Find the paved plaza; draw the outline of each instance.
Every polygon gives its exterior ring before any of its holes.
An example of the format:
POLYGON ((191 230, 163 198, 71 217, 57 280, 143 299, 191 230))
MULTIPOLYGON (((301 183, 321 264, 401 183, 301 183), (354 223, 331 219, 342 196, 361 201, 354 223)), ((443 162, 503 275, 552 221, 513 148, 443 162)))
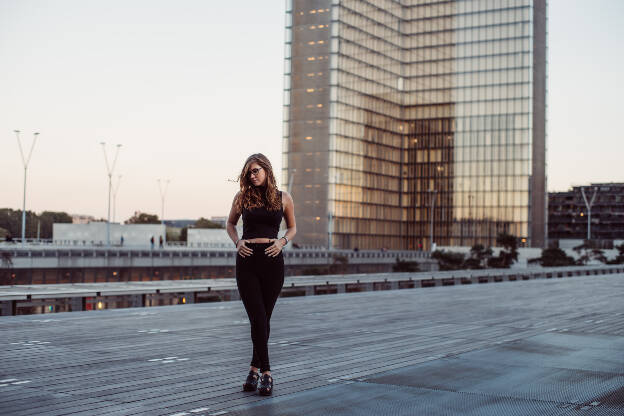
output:
POLYGON ((248 319, 240 301, 201 304, 5 317, 0 317, 0 415, 338 415, 624 415, 624 274, 614 274, 494 283, 336 294, 278 299, 272 322, 270 349, 275 384, 274 397, 266 398, 241 391, 251 354, 248 319))

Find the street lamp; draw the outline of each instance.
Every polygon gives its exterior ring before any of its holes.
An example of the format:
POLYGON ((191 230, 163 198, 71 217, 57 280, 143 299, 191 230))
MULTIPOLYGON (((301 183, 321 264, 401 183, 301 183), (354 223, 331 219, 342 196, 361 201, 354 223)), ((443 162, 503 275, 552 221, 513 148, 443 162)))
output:
POLYGON ((26 213, 25 209, 26 193, 27 171, 28 165, 30 161, 39 132, 36 132, 32 135, 34 136, 30 151, 27 158, 25 158, 19 134, 20 134, 20 130, 14 130, 16 135, 23 164, 24 168, 24 184, 23 199, 22 222, 22 229, 21 238, 22 244, 25 244, 25 229, 26 213))
POLYGON ((122 175, 118 175, 118 181, 114 188, 113 193, 113 221, 115 224, 116 220, 116 201, 117 193, 119 188, 122 175))
POLYGON ((114 158, 112 164, 109 164, 109 161, 106 150, 106 142, 100 142, 103 150, 105 159, 108 176, 109 180, 108 193, 108 203, 107 226, 107 245, 110 246, 110 219, 111 203, 112 181, 112 177, 118 156, 121 144, 117 144, 114 158))
MULTIPOLYGON (((163 180, 164 184, 164 191, 161 183, 161 179, 157 179, 158 184, 161 198, 161 224, 164 224, 164 211, 165 199, 169 183, 170 183, 170 179, 163 180)), ((165 240, 166 238, 166 231, 165 233, 165 240)))
POLYGON ((585 188, 581 186, 581 190, 584 201, 588 211, 587 232, 587 240, 591 240, 591 208, 594 202, 597 192, 598 188, 594 186, 594 192, 590 201, 588 202, 587 198, 585 194, 585 188))
POLYGON ((428 193, 432 193, 433 195, 431 199, 431 203, 430 222, 430 251, 433 251, 434 247, 433 236, 433 231, 434 213, 435 205, 437 194, 437 190, 433 189, 435 190, 428 190, 428 193))

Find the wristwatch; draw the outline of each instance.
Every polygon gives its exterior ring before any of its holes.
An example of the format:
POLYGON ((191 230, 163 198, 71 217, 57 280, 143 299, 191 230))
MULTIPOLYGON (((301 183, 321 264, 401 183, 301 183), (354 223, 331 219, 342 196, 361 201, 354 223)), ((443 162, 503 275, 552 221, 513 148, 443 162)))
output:
POLYGON ((287 245, 289 241, 287 237, 285 236, 283 236, 282 239, 284 239, 286 243, 284 244, 287 245))

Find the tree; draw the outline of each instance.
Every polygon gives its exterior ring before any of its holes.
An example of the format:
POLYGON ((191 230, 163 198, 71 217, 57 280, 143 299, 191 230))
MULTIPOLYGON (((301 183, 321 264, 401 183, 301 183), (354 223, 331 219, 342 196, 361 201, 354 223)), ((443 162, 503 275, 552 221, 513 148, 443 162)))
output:
POLYGON ((72 217, 66 213, 62 212, 44 211, 39 216, 41 223, 41 238, 52 238, 53 234, 53 223, 72 223, 72 217))
POLYGON ((461 270, 464 266, 464 253, 454 252, 450 252, 437 250, 432 253, 431 258, 438 260, 440 270, 461 270))
MULTIPOLYGON (((72 223, 72 217, 64 212, 45 211, 38 215, 31 211, 26 211, 26 227, 25 232, 26 238, 33 238, 37 237, 38 227, 40 223, 40 238, 47 239, 52 238, 53 228, 52 223, 72 223)), ((22 211, 3 207, 0 211, 0 228, 4 229, 13 237, 21 237, 22 211)))
POLYGON ((518 247, 517 237, 506 233, 501 233, 496 237, 497 244, 503 247, 498 256, 490 258, 488 261, 488 266, 499 268, 508 268, 517 260, 518 256, 517 246, 518 247))
POLYGON ((596 248, 591 242, 588 241, 578 246, 573 248, 573 249, 579 256, 576 263, 580 265, 586 265, 588 261, 593 260, 597 260, 603 263, 607 263, 607 260, 602 250, 596 248))
POLYGON ((575 264, 575 261, 573 257, 567 255, 564 251, 559 248, 549 248, 542 250, 541 256, 538 260, 540 264, 544 267, 551 267, 570 266, 575 264))
POLYGON ((476 244, 471 248, 470 253, 470 257, 464 261, 464 267, 468 269, 482 269, 486 267, 489 259, 493 253, 491 246, 486 249, 482 244, 476 244))
MULTIPOLYGON (((15 210, 8 208, 0 209, 0 227, 8 230, 11 236, 21 238, 22 216, 22 210, 15 210)), ((27 210, 26 213, 26 223, 25 234, 26 238, 32 238, 36 237, 37 229, 37 217, 35 213, 27 210)))
POLYGON ((223 228, 222 226, 205 218, 201 217, 194 223, 193 228, 213 229, 217 228, 218 229, 223 228))
POLYGON ((147 214, 149 213, 143 213, 137 210, 132 217, 125 221, 125 224, 160 224, 161 222, 157 215, 147 214))

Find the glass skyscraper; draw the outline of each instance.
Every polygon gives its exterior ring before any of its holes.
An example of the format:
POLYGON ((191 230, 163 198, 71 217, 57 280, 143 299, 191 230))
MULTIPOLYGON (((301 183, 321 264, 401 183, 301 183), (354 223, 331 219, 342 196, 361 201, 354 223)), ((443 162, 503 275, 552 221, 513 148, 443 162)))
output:
POLYGON ((546 0, 287 0, 286 13, 285 81, 282 183, 291 191, 297 207, 298 241, 306 245, 369 249, 430 249, 432 241, 439 245, 495 245, 496 236, 503 231, 519 237, 525 246, 543 247, 546 237, 545 117, 546 95, 546 0))

